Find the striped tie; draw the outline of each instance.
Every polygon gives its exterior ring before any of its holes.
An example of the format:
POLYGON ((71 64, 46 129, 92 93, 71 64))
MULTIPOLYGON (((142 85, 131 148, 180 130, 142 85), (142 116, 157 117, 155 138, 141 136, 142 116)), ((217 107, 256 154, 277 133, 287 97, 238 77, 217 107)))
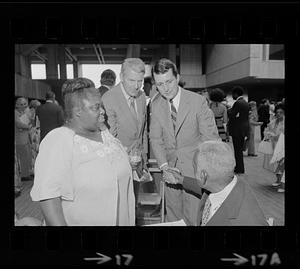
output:
POLYGON ((137 115, 135 107, 135 101, 134 97, 130 97, 129 99, 130 105, 130 109, 135 119, 137 119, 137 115))
POLYGON ((209 198, 207 198, 204 208, 202 216, 202 221, 201 226, 205 226, 209 219, 210 215, 211 203, 209 198))
POLYGON ((171 108, 171 117, 173 125, 174 130, 174 132, 176 127, 177 111, 173 103, 173 100, 170 100, 171 108))

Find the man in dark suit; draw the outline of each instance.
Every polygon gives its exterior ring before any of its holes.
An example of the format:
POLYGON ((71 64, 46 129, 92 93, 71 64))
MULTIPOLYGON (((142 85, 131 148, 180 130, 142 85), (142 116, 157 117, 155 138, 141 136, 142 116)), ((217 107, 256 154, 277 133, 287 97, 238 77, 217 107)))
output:
POLYGON ((263 123, 260 127, 261 136, 261 140, 263 140, 264 136, 264 131, 270 121, 270 109, 269 104, 270 104, 268 99, 263 99, 260 106, 259 105, 258 112, 258 117, 259 117, 258 121, 263 123))
POLYGON ((232 141, 233 143, 236 166, 234 170, 236 174, 244 174, 245 171, 244 166, 243 155, 243 151, 245 139, 248 135, 249 131, 249 106, 243 97, 243 92, 244 94, 243 88, 239 86, 235 86, 232 90, 232 97, 236 101, 232 107, 229 114, 229 121, 228 123, 229 133, 232 137, 232 141))
POLYGON ((48 91, 46 94, 46 102, 45 104, 38 107, 36 111, 36 114, 40 122, 40 136, 41 134, 40 142, 46 136, 48 132, 49 132, 55 128, 62 126, 64 122, 64 116, 62 108, 59 105, 55 104, 55 95, 53 91, 48 91))
POLYGON ((104 93, 111 89, 111 88, 115 86, 116 79, 116 75, 114 71, 110 69, 106 69, 108 70, 104 70, 101 75, 101 81, 100 79, 101 86, 98 88, 101 96, 102 97, 104 93))
POLYGON ((201 203, 198 218, 198 225, 205 226, 268 226, 267 221, 248 183, 234 175, 235 159, 230 146, 224 142, 218 141, 206 141, 199 145, 194 157, 195 179, 180 175, 174 170, 169 170, 174 176, 177 182, 171 182, 182 184, 184 189, 188 190, 192 190, 197 193, 201 193, 201 188, 205 189, 201 199, 201 203))

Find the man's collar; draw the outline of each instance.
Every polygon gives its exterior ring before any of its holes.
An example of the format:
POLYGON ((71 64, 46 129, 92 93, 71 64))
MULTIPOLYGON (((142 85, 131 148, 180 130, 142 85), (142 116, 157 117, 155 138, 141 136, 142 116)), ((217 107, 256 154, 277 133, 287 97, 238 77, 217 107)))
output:
POLYGON ((123 85, 121 81, 120 84, 120 86, 122 91, 124 95, 126 100, 130 100, 128 99, 132 96, 128 95, 128 94, 125 90, 123 85))
POLYGON ((46 100, 47 103, 55 103, 51 100, 46 100))
POLYGON ((237 177, 235 176, 234 176, 231 182, 222 190, 216 193, 210 193, 209 197, 211 201, 214 200, 222 200, 224 201, 235 185, 237 181, 237 177))
POLYGON ((177 100, 176 101, 180 99, 181 93, 181 88, 182 87, 178 86, 178 91, 176 95, 173 99, 173 101, 177 100))
POLYGON ((176 102, 174 103, 178 102, 178 104, 180 99, 181 93, 181 88, 182 87, 178 86, 178 91, 175 97, 174 98, 169 100, 169 102, 172 101, 173 103, 176 102))
POLYGON ((239 96, 236 100, 236 101, 240 99, 243 99, 243 96, 239 96))

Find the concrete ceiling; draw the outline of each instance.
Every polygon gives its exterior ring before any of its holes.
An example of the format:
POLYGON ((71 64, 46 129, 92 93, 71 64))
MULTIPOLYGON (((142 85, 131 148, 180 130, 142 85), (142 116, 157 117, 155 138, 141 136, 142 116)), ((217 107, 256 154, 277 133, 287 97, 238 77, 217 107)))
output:
MULTIPOLYGON (((71 64, 75 60, 79 61, 82 64, 96 64, 103 63, 103 58, 106 65, 107 64, 119 64, 123 62, 127 55, 128 44, 60 44, 64 47, 66 56, 66 63, 71 64)), ((22 44, 21 47, 21 53, 25 55, 30 55, 31 63, 44 63, 47 58, 47 44, 22 44)), ((155 55, 159 54, 159 51, 161 51, 163 45, 155 44, 141 44, 140 57, 146 64, 150 63, 155 55)))

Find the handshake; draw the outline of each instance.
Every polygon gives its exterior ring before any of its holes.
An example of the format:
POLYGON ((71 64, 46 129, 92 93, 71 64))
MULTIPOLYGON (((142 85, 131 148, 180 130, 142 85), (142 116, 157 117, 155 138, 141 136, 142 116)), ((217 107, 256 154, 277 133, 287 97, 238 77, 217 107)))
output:
POLYGON ((183 181, 184 177, 181 173, 179 169, 172 167, 168 167, 170 166, 166 165, 162 167, 163 176, 163 180, 168 183, 171 184, 183 184, 183 181))

